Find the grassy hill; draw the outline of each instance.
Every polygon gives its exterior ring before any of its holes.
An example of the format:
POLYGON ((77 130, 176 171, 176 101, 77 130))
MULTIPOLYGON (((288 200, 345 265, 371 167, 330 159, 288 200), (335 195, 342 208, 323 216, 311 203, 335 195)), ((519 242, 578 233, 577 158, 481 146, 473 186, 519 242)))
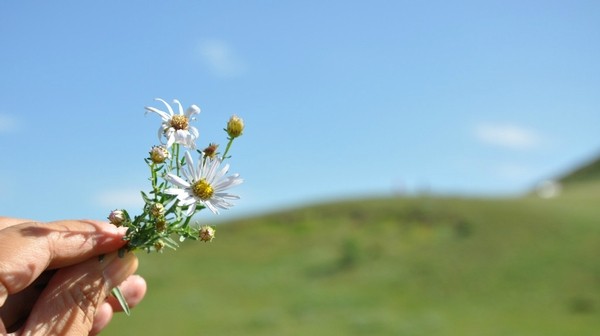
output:
POLYGON ((426 198, 386 198, 342 201, 305 207, 219 225, 215 242, 208 244, 192 242, 184 244, 180 250, 159 255, 141 255, 140 273, 150 282, 147 298, 129 317, 117 316, 105 334, 112 335, 506 335, 596 335, 600 327, 600 182, 566 190, 560 197, 546 200, 530 197, 510 199, 426 198))
POLYGON ((590 182, 600 181, 600 156, 576 168, 560 178, 559 181, 563 184, 581 183, 590 182))

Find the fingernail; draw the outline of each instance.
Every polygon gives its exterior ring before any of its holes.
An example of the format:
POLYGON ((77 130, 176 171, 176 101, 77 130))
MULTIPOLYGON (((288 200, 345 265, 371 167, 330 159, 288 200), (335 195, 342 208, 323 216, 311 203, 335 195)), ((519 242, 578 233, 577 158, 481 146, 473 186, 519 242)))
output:
POLYGON ((126 227, 117 227, 117 232, 119 235, 123 235, 124 236, 127 232, 128 228, 126 227))
POLYGON ((118 227, 112 224, 108 223, 104 226, 104 231, 105 229, 107 233, 108 232, 112 234, 123 235, 127 234, 126 233, 128 228, 123 226, 120 226, 118 227))
POLYGON ((106 257, 110 260, 104 260, 106 265, 103 271, 103 275, 108 284, 110 288, 117 286, 125 280, 136 271, 138 262, 137 257, 132 253, 127 253, 122 257, 118 257, 116 253, 114 253, 106 257))

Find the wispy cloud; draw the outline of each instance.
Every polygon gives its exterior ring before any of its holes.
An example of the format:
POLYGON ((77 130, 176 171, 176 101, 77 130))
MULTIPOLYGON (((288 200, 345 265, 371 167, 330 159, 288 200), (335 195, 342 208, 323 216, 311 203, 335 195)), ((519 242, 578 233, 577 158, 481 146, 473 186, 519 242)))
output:
POLYGON ((112 190, 107 190, 100 193, 95 196, 94 201, 97 204, 105 208, 117 209, 128 208, 141 208, 143 205, 143 201, 141 197, 139 189, 116 189, 112 190))
POLYGON ((481 141, 487 144, 518 150, 530 150, 536 148, 542 144, 542 136, 534 130, 522 127, 512 124, 481 124, 476 126, 474 132, 476 137, 481 141))
POLYGON ((513 181, 528 181, 532 179, 536 176, 536 171, 529 166, 525 164, 513 162, 504 162, 496 165, 492 168, 496 176, 504 180, 513 181))
POLYGON ((222 40, 208 40, 200 43, 197 51, 203 61, 213 74, 219 77, 226 78, 236 77, 244 73, 246 66, 242 60, 237 55, 230 44, 222 40))
POLYGON ((0 114, 0 135, 3 134, 11 133, 17 131, 18 127, 18 122, 16 118, 10 115, 4 114, 0 114))

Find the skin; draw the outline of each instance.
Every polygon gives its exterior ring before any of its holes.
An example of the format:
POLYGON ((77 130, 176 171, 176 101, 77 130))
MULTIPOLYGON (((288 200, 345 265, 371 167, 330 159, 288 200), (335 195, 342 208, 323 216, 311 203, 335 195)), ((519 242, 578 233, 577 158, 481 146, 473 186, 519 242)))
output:
POLYGON ((0 335, 96 335, 108 325, 114 312, 123 311, 116 299, 109 295, 112 288, 118 285, 131 308, 141 301, 146 291, 146 284, 143 278, 134 274, 139 262, 133 253, 126 253, 123 258, 119 258, 116 251, 126 243, 122 239, 124 231, 107 223, 88 220, 67 220, 45 223, 19 219, 0 217, 0 335))

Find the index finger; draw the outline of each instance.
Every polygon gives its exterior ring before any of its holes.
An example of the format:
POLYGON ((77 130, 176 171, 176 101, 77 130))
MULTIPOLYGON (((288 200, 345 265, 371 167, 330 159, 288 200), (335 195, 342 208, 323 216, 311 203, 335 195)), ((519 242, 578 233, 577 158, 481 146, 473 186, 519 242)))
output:
POLYGON ((126 244, 123 238, 124 232, 113 225, 101 222, 88 220, 70 220, 47 223, 30 222, 13 225, 0 230, 0 305, 4 304, 7 296, 18 292, 33 282, 44 270, 64 267, 75 264, 96 256, 114 251, 126 244))
POLYGON ((32 222, 32 220, 28 219, 16 218, 6 217, 0 216, 0 230, 1 230, 10 226, 16 225, 28 222, 32 222))

